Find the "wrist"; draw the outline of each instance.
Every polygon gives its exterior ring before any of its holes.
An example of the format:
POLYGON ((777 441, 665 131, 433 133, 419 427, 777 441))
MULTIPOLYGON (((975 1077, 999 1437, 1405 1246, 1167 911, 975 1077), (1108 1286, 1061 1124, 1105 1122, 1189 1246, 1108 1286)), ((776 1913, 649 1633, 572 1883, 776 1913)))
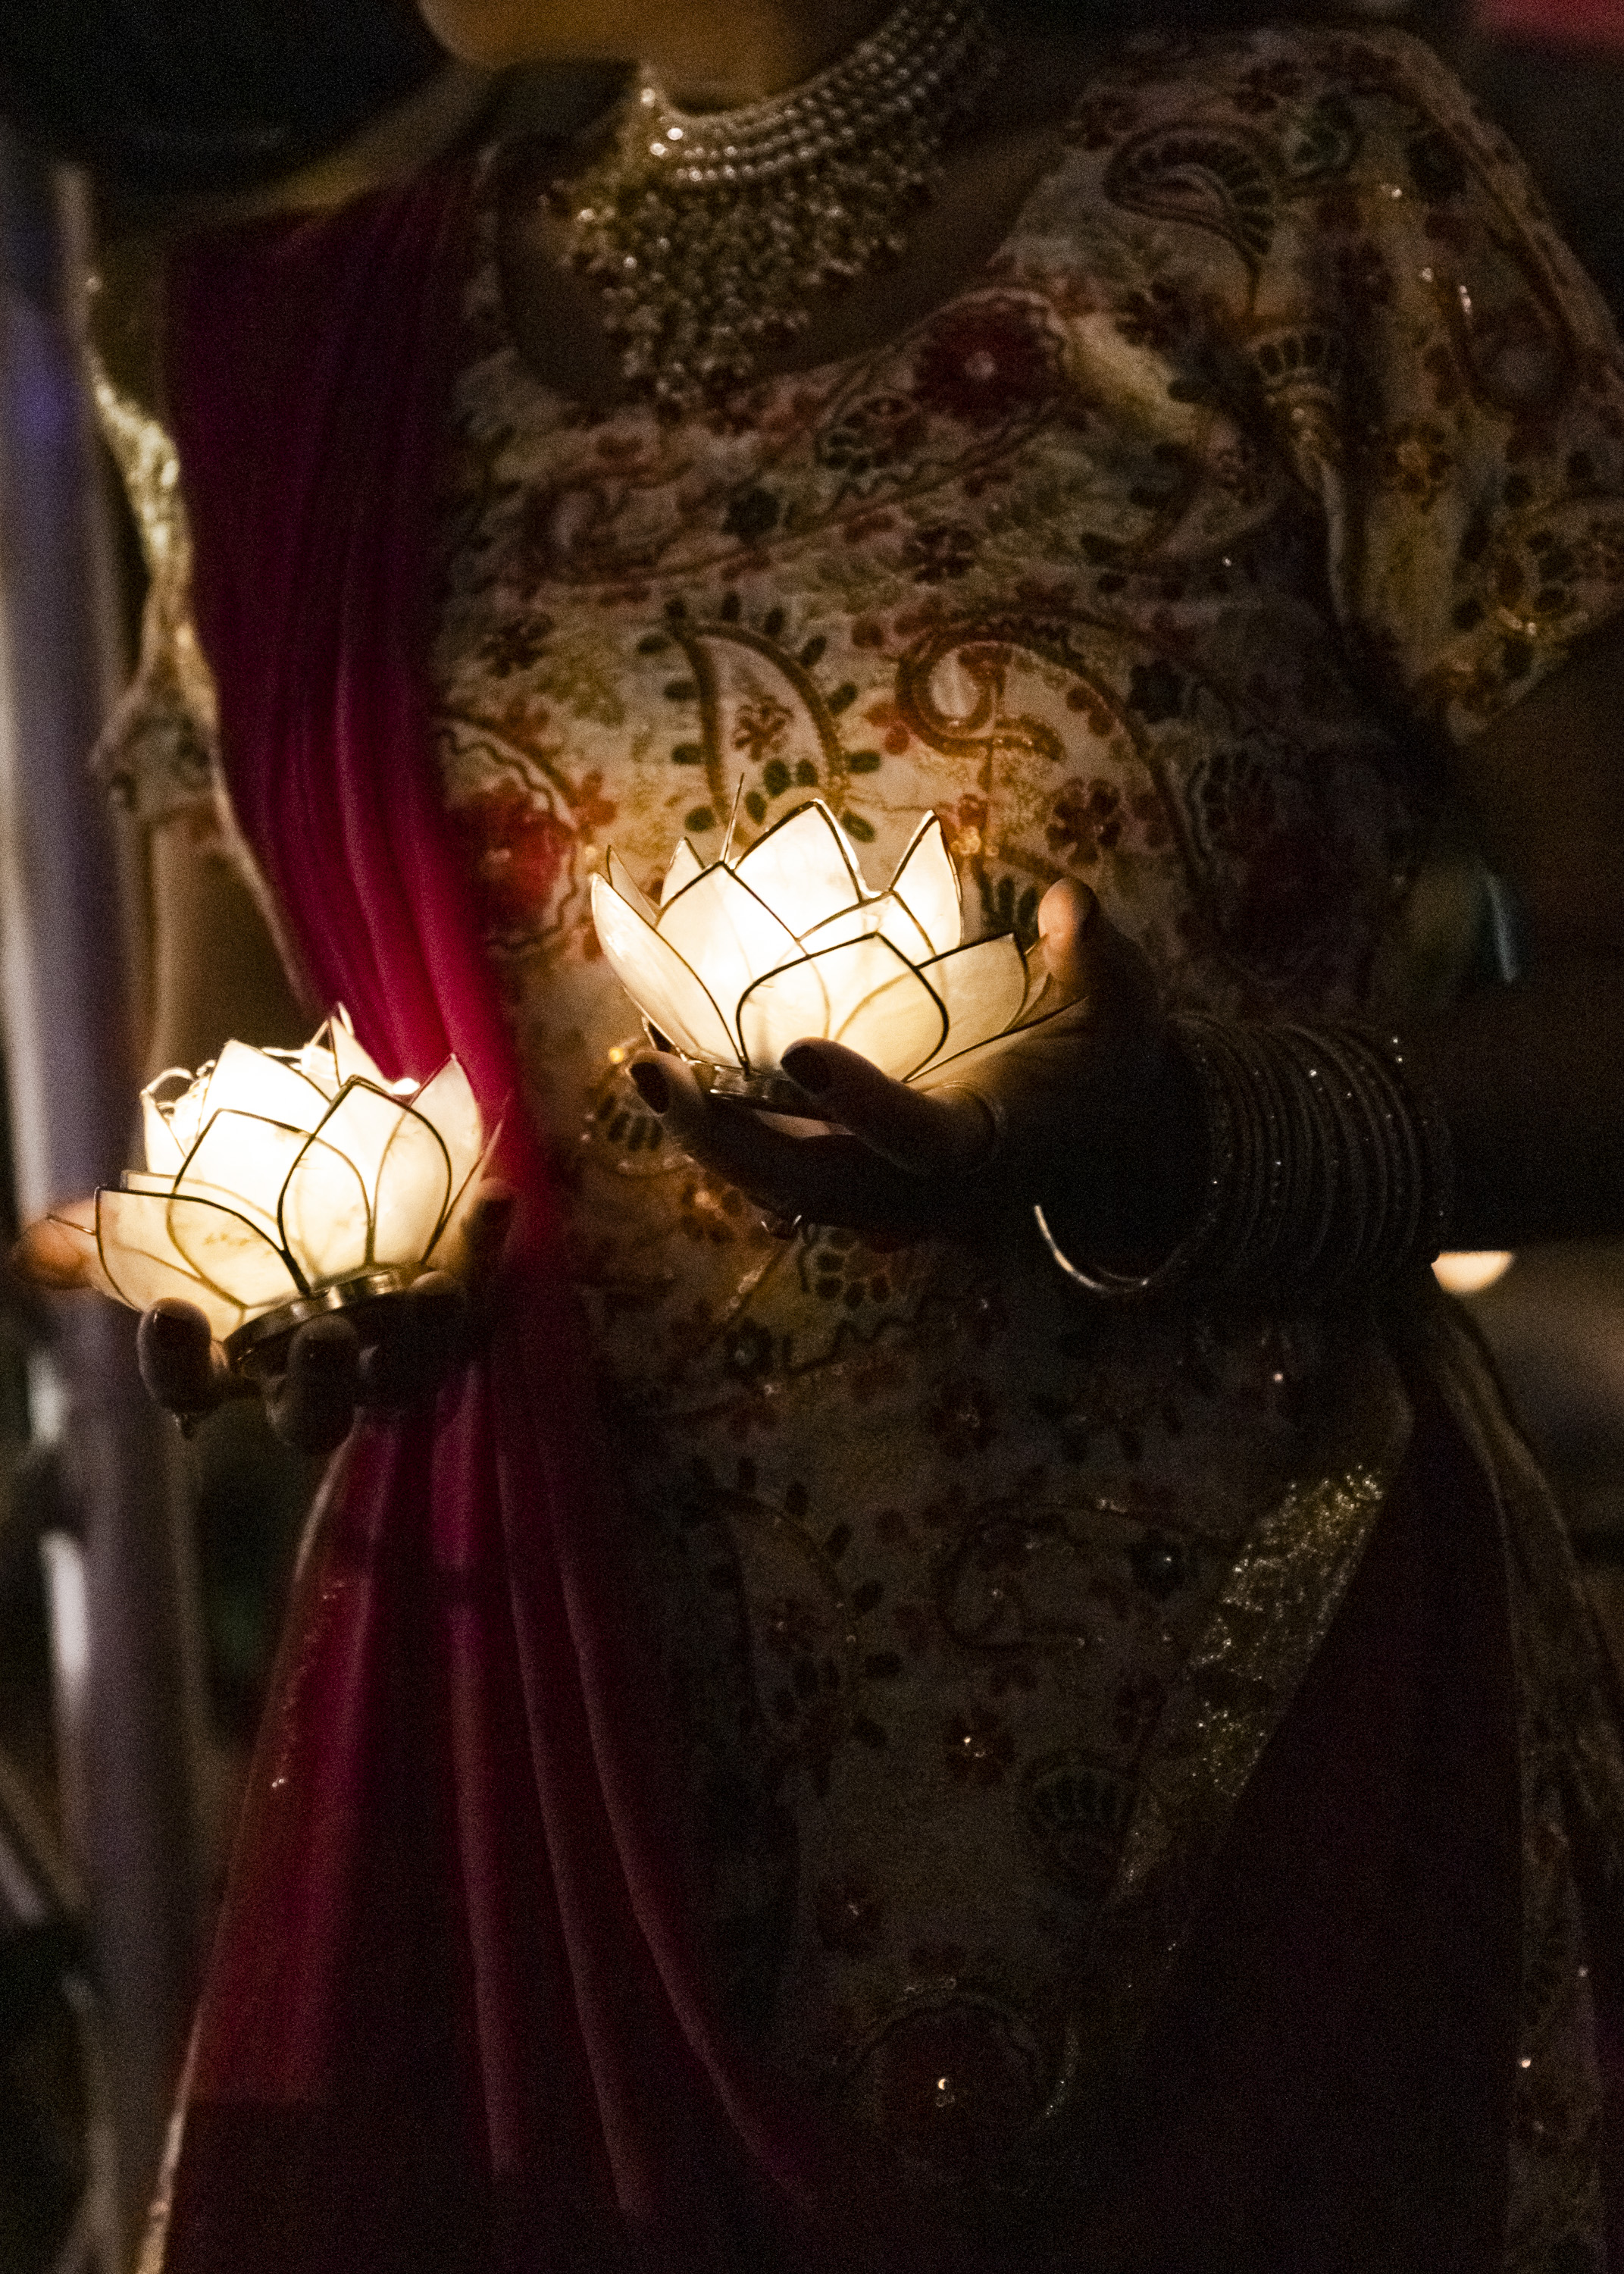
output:
POLYGON ((1207 1143, 1199 1209, 1192 1226, 1148 1270, 1124 1271, 1096 1241, 1080 1250, 1069 1249, 1041 1202, 1036 1210, 1039 1230, 1061 1270, 1095 1296, 1142 1298, 1186 1282, 1223 1295, 1320 1301, 1358 1285, 1377 1285, 1437 1254, 1451 1205, 1452 1159, 1447 1127, 1435 1100, 1414 1073, 1402 1039, 1350 1023, 1314 1029, 1289 1025, 1245 1027, 1186 1013, 1169 1022, 1182 1052, 1199 1081, 1207 1143))
POLYGON ((1154 1071, 1141 1091, 1139 1111, 1114 1117, 1093 1135, 1085 1162, 1048 1179, 1039 1200, 1053 1235, 1063 1247, 1074 1246, 1111 1272, 1144 1274, 1155 1271, 1193 1234, 1200 1220, 1207 1190, 1211 1145, 1203 1082, 1199 1071, 1172 1028, 1165 1035, 1154 1071))

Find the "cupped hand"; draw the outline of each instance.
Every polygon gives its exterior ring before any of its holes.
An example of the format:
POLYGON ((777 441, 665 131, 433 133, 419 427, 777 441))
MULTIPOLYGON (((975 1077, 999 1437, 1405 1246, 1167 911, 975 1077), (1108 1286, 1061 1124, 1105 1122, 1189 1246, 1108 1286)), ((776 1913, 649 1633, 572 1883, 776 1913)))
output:
MULTIPOLYGON (((404 1291, 368 1304, 357 1325, 340 1313, 313 1320, 291 1335, 274 1367, 253 1378, 234 1372, 201 1309, 179 1299, 165 1299, 143 1313, 138 1332, 138 1358, 143 1379, 154 1400, 189 1427, 229 1398, 260 1395, 274 1431, 286 1442, 307 1454, 329 1452, 347 1436, 358 1407, 401 1410, 432 1397, 466 1349, 473 1325, 494 1278, 517 1198, 510 1187, 490 1179, 476 1196, 464 1224, 463 1268, 455 1278, 442 1271, 424 1272, 404 1291)), ((20 1276, 44 1290, 62 1290, 89 1284, 81 1250, 47 1219, 26 1229, 12 1257, 20 1276)))
POLYGON ((804 1118, 709 1091, 674 1053, 635 1060, 629 1070, 641 1095, 695 1161, 744 1191, 771 1216, 914 1237, 941 1233, 981 1236, 1041 1202, 1058 1238, 1101 1262, 1142 1266, 1167 1253, 1195 1216, 1205 1164, 1204 1123, 1197 1077, 1169 1036, 1154 974, 1140 950, 1109 923, 1088 887, 1068 879, 1050 887, 1039 909, 1040 951, 1049 983, 1035 1023, 947 1065, 936 1081, 916 1086, 891 1079, 858 1054, 826 1040, 800 1042, 784 1054, 783 1068, 805 1096, 804 1118))

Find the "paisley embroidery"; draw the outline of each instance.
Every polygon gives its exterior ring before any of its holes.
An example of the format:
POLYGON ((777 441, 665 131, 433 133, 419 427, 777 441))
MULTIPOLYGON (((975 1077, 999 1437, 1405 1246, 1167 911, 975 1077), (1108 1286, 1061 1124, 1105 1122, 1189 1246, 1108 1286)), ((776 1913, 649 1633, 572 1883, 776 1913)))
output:
POLYGON ((1274 241, 1279 200, 1269 161, 1248 139, 1212 131, 1179 128, 1149 133, 1127 143, 1114 157, 1105 177, 1105 192, 1117 204, 1150 218, 1177 222, 1219 235, 1254 269, 1267 259, 1274 241))
POLYGON ((785 613, 771 609, 759 627, 745 621, 735 595, 715 619, 693 616, 680 602, 667 608, 665 632, 645 635, 641 651, 680 661, 686 672, 666 681, 663 690, 681 738, 670 746, 673 764, 703 769, 695 786, 708 793, 708 802, 685 814, 683 826, 689 834, 703 835, 726 825, 740 789, 748 821, 764 825, 771 808, 819 795, 861 836, 872 832, 848 810, 851 772, 865 771, 867 753, 848 751, 839 725, 857 697, 856 684, 849 681, 825 690, 814 675, 828 642, 816 633, 792 650, 781 643, 785 613))

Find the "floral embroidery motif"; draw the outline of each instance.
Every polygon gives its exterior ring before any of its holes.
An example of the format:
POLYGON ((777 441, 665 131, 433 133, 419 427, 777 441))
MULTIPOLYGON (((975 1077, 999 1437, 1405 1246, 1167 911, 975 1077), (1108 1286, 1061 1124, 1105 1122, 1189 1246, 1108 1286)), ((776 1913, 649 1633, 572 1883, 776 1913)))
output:
POLYGON ((1004 426, 1016 409, 1045 403, 1060 390, 1058 337, 1037 320, 1030 303, 996 294, 968 299, 934 320, 914 358, 913 395, 928 413, 934 411, 976 428, 1004 426))

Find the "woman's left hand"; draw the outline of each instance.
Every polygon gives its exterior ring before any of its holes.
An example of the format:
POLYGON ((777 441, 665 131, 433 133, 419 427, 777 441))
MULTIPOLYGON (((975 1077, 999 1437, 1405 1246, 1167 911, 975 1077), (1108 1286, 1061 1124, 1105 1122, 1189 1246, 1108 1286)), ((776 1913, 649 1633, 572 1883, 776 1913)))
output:
POLYGON ((769 1216, 898 1235, 986 1234, 1041 1201, 1059 1239, 1098 1261, 1139 1266, 1166 1254, 1194 1219, 1206 1156, 1198 1079, 1169 1039, 1152 969, 1139 948, 1111 925, 1087 887, 1069 879, 1051 887, 1039 908, 1039 937, 1056 1008, 1040 1023, 951 1064, 929 1088, 891 1080, 860 1055, 826 1040, 800 1042, 785 1053, 784 1069, 807 1095, 807 1126, 703 1088, 684 1061, 671 1054, 636 1060, 629 1070, 641 1095, 695 1160, 746 1192, 769 1216))

